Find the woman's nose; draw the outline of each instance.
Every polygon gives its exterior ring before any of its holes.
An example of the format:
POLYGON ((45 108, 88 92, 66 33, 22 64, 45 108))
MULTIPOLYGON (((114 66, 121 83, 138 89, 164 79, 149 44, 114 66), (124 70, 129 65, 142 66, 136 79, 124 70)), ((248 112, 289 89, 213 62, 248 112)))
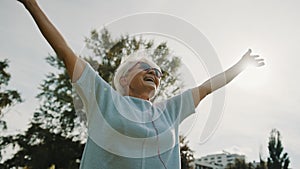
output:
POLYGON ((146 72, 148 73, 156 76, 155 70, 154 69, 150 69, 146 72))

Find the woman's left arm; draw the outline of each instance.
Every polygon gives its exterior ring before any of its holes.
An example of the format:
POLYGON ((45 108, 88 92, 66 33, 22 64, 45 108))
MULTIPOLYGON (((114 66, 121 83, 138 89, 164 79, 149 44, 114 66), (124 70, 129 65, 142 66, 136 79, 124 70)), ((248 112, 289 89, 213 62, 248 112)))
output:
POLYGON ((195 107, 197 107, 197 106, 201 100, 211 93, 215 91, 224 86, 230 82, 238 75, 248 67, 251 66, 260 67, 264 65, 264 60, 259 57, 259 55, 252 55, 251 53, 251 49, 249 49, 237 63, 225 71, 217 75, 206 81, 202 84, 199 86, 192 89, 193 98, 195 107))

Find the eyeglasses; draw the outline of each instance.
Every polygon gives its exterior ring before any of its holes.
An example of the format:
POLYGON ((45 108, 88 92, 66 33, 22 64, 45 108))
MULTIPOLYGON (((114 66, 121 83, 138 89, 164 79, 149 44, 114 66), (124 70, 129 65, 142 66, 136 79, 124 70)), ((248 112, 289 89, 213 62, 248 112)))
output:
POLYGON ((139 68, 145 71, 147 71, 147 73, 152 70, 154 71, 155 75, 157 78, 161 78, 162 77, 162 73, 159 69, 151 67, 150 65, 144 62, 138 62, 137 64, 141 65, 140 66, 139 68))

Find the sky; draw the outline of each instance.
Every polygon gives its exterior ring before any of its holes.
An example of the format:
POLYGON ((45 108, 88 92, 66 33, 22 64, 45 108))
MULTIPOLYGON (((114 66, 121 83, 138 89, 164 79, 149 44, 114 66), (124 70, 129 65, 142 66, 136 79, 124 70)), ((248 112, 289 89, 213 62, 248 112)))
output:
MULTIPOLYGON (((197 158, 208 154, 225 151, 244 154, 248 161, 258 160, 260 151, 264 158, 268 158, 267 144, 270 132, 274 127, 281 132, 284 149, 289 155, 292 168, 300 168, 300 128, 298 124, 300 120, 300 106, 299 71, 299 62, 300 26, 300 2, 295 0, 284 1, 278 0, 232 0, 222 1, 212 0, 208 1, 200 0, 183 1, 173 0, 154 0, 150 1, 136 0, 113 0, 109 1, 95 0, 86 1, 82 0, 40 0, 39 2, 42 8, 67 40, 69 44, 76 53, 81 53, 84 47, 84 37, 88 37, 91 29, 99 29, 106 25, 112 25, 124 17, 148 12, 164 14, 185 22, 186 23, 170 29, 170 33, 177 30, 187 35, 191 34, 185 26, 192 27, 202 33, 213 48, 223 69, 228 68, 238 61, 248 48, 265 59, 266 65, 258 69, 250 68, 237 77, 225 90, 225 101, 220 122, 217 129, 206 142, 200 143, 199 138, 208 115, 213 96, 209 97, 200 104, 195 115, 185 121, 182 128, 197 158)), ((12 76, 9 88, 18 89, 25 101, 8 110, 4 118, 8 120, 9 133, 24 131, 34 111, 40 105, 35 97, 39 92, 38 87, 47 73, 54 70, 45 61, 45 57, 54 52, 43 38, 28 13, 21 4, 13 0, 0 0, 0 59, 8 58, 10 66, 8 70, 12 76)), ((159 36, 155 33, 156 41, 168 39, 174 53, 185 58, 192 58, 184 62, 184 66, 188 67, 197 85, 206 80, 207 76, 201 74, 205 69, 205 65, 199 63, 184 43, 191 46, 188 41, 179 38, 175 40, 167 36, 159 36)), ((149 21, 155 27, 162 27, 169 28, 168 24, 161 19, 155 24, 149 21)), ((142 22, 131 23, 130 28, 138 30, 143 28, 142 22)), ((118 27, 117 31, 113 31, 113 36, 118 37, 122 33, 123 27, 118 27)), ((124 28, 123 35, 131 31, 124 28)))

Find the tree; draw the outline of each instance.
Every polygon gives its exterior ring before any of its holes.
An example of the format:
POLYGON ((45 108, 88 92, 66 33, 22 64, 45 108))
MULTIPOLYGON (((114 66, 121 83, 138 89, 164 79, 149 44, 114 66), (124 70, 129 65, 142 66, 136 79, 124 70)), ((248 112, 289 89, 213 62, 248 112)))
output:
POLYGON ((267 165, 265 161, 262 159, 262 155, 261 154, 263 153, 260 153, 259 157, 260 159, 259 165, 256 166, 255 169, 267 169, 267 165))
MULTIPOLYGON (((11 76, 7 71, 6 69, 8 68, 8 60, 6 59, 2 61, 0 61, 0 130, 2 130, 2 131, 7 129, 6 121, 2 120, 4 115, 6 114, 6 110, 8 110, 8 108, 13 106, 18 103, 22 102, 22 100, 19 92, 15 90, 8 89, 7 87, 11 76)), ((2 134, 0 136, 0 150, 2 149, 2 144, 1 144, 4 140, 4 138, 2 134)), ((1 150, 0 152, 0 162, 2 158, 2 155, 1 150)))
POLYGON ((83 145, 78 141, 74 141, 70 138, 63 137, 61 133, 51 133, 49 129, 45 129, 41 127, 39 123, 32 123, 29 129, 23 134, 19 134, 10 138, 10 141, 16 143, 21 149, 16 153, 12 159, 6 160, 2 166, 3 168, 22 167, 26 167, 34 169, 45 168, 49 168, 53 163, 55 166, 57 168, 71 169, 78 168, 79 161, 81 157, 81 151, 77 151, 83 149, 83 145))
POLYGON ((250 163, 246 163, 244 159, 242 159, 236 158, 234 161, 234 163, 231 163, 227 164, 226 169, 253 169, 252 166, 252 164, 250 163))
POLYGON ((2 61, 0 61, 0 128, 5 129, 7 128, 5 121, 1 121, 1 118, 4 114, 4 110, 18 103, 22 102, 22 100, 18 91, 9 89, 7 89, 8 84, 11 77, 11 76, 6 70, 7 67, 8 69, 8 60, 6 59, 2 61))
MULTIPOLYGON (((25 133, 12 136, 8 136, 2 145, 14 144, 20 149, 13 157, 5 162, 5 167, 8 168, 19 166, 25 166, 29 168, 48 168, 51 166, 58 168, 78 168, 86 137, 86 125, 84 121, 85 117, 81 114, 82 104, 73 90, 65 69, 63 63, 54 56, 49 56, 46 59, 49 64, 57 69, 58 73, 50 73, 42 83, 40 87, 41 92, 36 96, 40 101, 40 107, 35 113, 29 128, 25 133), (41 156, 44 160, 39 160, 41 156), (77 106, 75 110, 74 106, 77 106)), ((108 31, 105 28, 102 32, 92 31, 90 37, 85 39, 87 49, 92 53, 91 55, 83 56, 101 76, 105 80, 111 84, 114 73, 121 61, 122 57, 140 49, 145 49, 153 52, 149 53, 155 62, 164 70, 160 89, 157 96, 164 98, 177 94, 180 88, 180 84, 177 80, 178 75, 177 71, 180 64, 180 59, 175 56, 170 57, 171 53, 165 42, 155 46, 153 40, 144 40, 141 38, 124 36, 114 41, 108 31), (165 76, 172 72, 173 76, 165 76)))
POLYGON ((186 137, 181 136, 179 137, 180 141, 180 148, 181 164, 181 169, 192 169, 193 167, 192 168, 191 164, 194 160, 193 152, 188 145, 188 141, 186 141, 186 137))
POLYGON ((288 168, 290 161, 288 155, 288 153, 283 153, 283 148, 281 140, 281 136, 279 131, 273 128, 270 134, 268 146, 269 152, 269 156, 267 162, 268 169, 288 169, 288 168))

